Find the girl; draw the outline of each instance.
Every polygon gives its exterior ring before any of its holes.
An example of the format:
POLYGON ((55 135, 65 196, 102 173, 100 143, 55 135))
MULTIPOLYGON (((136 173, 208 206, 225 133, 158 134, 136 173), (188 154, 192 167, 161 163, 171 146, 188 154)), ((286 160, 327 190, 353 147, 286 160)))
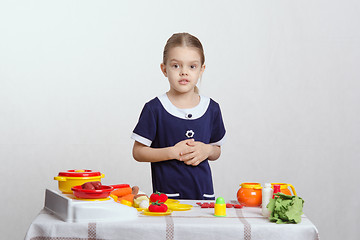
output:
POLYGON ((132 139, 134 139, 133 154, 134 159, 140 162, 151 162, 151 167, 153 190, 166 193, 168 197, 176 199, 200 199, 211 200, 215 199, 211 171, 208 160, 217 160, 221 152, 221 147, 225 134, 225 130, 219 105, 213 100, 199 94, 196 85, 205 70, 205 59, 201 42, 195 37, 187 33, 179 33, 171 36, 166 43, 163 54, 163 61, 160 66, 164 76, 168 78, 170 89, 167 93, 157 97, 146 103, 142 111, 138 122, 132 134, 132 139))

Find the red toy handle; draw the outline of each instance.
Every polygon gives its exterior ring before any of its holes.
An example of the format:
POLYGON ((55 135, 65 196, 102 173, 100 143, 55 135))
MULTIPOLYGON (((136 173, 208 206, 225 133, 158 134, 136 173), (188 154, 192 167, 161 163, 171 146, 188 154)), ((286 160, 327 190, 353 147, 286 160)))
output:
POLYGON ((109 185, 115 189, 122 188, 130 187, 130 185, 128 184, 119 184, 115 185, 109 185))

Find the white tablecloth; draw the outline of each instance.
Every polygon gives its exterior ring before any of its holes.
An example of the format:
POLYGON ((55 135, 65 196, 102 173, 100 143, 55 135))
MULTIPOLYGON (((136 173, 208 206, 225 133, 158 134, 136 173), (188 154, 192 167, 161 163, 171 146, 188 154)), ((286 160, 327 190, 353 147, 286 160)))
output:
POLYGON ((39 214, 32 223, 26 235, 25 240, 76 240, 89 239, 93 240, 138 239, 183 239, 187 240, 196 239, 233 239, 256 240, 260 239, 277 240, 285 239, 298 240, 319 240, 319 235, 317 229, 311 221, 303 214, 301 223, 297 224, 279 224, 273 223, 261 215, 261 208, 255 208, 245 207, 241 209, 227 208, 226 217, 214 217, 214 208, 200 208, 195 201, 186 200, 180 202, 190 204, 194 206, 190 211, 174 211, 170 216, 147 216, 139 213, 139 217, 135 220, 129 221, 121 221, 74 223, 64 222, 51 213, 44 209, 39 214))

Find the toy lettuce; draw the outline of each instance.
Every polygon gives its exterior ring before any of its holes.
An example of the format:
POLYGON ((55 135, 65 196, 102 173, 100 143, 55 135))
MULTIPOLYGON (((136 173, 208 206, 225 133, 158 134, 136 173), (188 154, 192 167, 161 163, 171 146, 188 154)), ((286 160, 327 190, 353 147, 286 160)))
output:
POLYGON ((301 222, 301 218, 304 201, 303 199, 297 196, 291 196, 281 193, 276 193, 274 199, 270 199, 270 201, 267 207, 271 213, 268 219, 272 222, 276 222, 277 224, 286 223, 299 223, 301 222))

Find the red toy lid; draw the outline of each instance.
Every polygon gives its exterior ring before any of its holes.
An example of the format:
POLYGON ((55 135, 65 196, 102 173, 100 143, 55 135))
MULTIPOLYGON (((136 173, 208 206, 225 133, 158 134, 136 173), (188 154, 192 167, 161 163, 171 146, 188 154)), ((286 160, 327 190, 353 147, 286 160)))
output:
POLYGON ((101 173, 99 172, 93 172, 92 170, 82 169, 75 169, 73 170, 68 170, 65 172, 59 172, 58 176, 69 177, 92 177, 101 176, 101 173))

